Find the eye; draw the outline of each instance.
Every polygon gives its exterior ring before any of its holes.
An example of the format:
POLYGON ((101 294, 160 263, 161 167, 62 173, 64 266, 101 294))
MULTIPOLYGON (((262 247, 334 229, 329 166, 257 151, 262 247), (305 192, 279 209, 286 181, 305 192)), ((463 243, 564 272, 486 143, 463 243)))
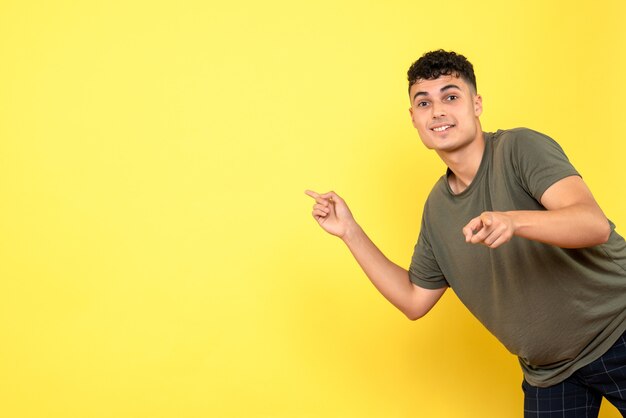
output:
POLYGON ((452 101, 458 99, 458 96, 454 95, 450 95, 446 97, 447 102, 448 101, 452 101))
POLYGON ((420 101, 416 103, 416 106, 419 107, 424 107, 428 105, 429 103, 426 101, 420 101))

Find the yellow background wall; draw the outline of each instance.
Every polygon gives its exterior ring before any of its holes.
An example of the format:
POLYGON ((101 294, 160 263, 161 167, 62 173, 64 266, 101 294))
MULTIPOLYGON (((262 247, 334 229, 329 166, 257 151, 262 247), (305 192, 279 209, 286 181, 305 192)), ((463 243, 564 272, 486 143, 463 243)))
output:
MULTIPOLYGON (((451 291, 425 319, 411 323, 376 293, 340 241, 323 233, 310 216, 311 203, 303 189, 334 190, 345 197, 363 227, 392 260, 407 266, 417 234, 422 205, 432 185, 445 169, 434 154, 424 149, 409 120, 405 76, 408 66, 428 49, 457 49, 474 63, 484 103, 483 129, 529 126, 557 138, 585 178, 609 217, 626 233, 623 163, 626 150, 624 119, 626 39, 622 25, 626 10, 623 0, 583 2, 530 0, 500 1, 280 1, 33 1, 1 0, 0 17, 0 416, 11 418, 155 418, 470 417, 521 417, 521 375, 516 360, 464 310, 451 291)), ((602 418, 620 416, 612 407, 604 406, 602 418)))

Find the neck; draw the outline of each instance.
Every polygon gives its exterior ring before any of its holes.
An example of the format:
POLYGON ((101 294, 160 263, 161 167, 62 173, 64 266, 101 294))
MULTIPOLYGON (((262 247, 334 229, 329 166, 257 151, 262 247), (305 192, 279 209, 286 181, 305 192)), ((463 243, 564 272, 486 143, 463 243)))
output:
POLYGON ((485 140, 481 129, 475 140, 467 146, 453 153, 439 153, 439 156, 450 170, 452 174, 447 178, 452 191, 456 194, 460 193, 468 187, 474 179, 477 173, 481 163, 485 148, 485 140))

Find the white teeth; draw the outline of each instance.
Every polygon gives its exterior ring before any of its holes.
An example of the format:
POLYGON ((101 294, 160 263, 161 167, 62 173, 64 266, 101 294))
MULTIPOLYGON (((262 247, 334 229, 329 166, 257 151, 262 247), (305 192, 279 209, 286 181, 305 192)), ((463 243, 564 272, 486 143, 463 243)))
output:
POLYGON ((432 129, 437 132, 441 132, 451 127, 449 126, 451 125, 446 125, 441 127, 435 128, 432 129))

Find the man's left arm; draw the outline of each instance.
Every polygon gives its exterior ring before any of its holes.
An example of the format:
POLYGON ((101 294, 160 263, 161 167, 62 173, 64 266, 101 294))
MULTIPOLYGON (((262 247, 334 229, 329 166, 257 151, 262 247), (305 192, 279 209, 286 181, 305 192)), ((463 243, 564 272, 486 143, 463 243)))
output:
POLYGON ((492 248, 496 248, 509 241, 512 237, 516 236, 549 244, 564 248, 583 248, 601 244, 607 241, 611 232, 609 222, 581 177, 577 176, 569 176, 558 181, 548 188, 541 197, 540 202, 547 210, 529 211, 485 212, 470 221, 462 230, 467 243, 482 244, 492 248))

